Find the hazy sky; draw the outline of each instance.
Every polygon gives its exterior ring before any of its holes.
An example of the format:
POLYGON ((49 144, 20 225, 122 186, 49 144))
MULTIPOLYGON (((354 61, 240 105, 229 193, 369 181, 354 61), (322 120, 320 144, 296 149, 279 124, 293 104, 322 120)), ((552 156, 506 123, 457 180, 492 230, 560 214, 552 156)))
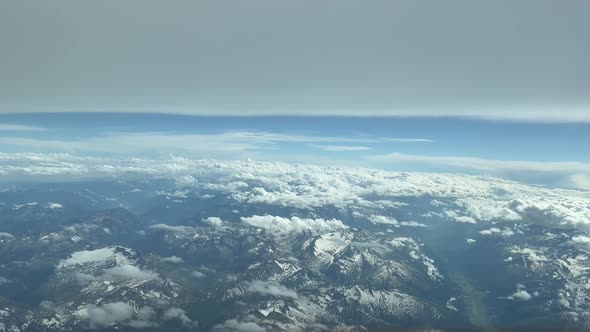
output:
POLYGON ((202 114, 461 115, 494 118, 563 121, 590 121, 590 1, 523 0, 519 1, 351 1, 345 0, 305 1, 301 0, 209 1, 72 1, 0 1, 0 112, 47 111, 149 111, 202 114))

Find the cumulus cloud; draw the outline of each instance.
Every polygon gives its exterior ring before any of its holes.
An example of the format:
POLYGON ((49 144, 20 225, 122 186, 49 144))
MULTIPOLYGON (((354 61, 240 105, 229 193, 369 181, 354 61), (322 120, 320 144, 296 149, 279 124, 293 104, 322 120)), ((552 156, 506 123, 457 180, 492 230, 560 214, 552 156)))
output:
POLYGON ((509 297, 509 298, 517 300, 526 301, 530 300, 533 297, 525 290, 518 290, 509 297))
POLYGON ((53 209, 59 209, 63 208, 63 205, 59 203, 48 203, 47 206, 48 208, 53 209))
POLYGON ((164 312, 163 319, 166 320, 172 320, 176 319, 180 320, 183 325, 187 327, 197 327, 198 323, 197 322, 192 320, 188 317, 183 309, 175 307, 173 307, 168 309, 164 312))
POLYGON ((189 175, 184 175, 186 176, 182 176, 178 177, 175 179, 176 185, 179 188, 191 187, 192 186, 197 182, 195 178, 194 177, 189 175))
MULTIPOLYGON (((109 327, 118 324, 140 329, 141 328, 153 327, 159 325, 151 319, 155 319, 156 313, 154 309, 148 306, 137 308, 128 303, 122 302, 113 302, 100 305, 87 305, 76 313, 79 318, 89 320, 91 327, 109 327)), ((53 304, 50 304, 51 308, 53 308, 53 304)))
POLYGON ((476 220, 483 221, 491 221, 495 220, 502 221, 516 221, 522 219, 521 215, 509 208, 507 203, 491 198, 488 199, 480 197, 478 198, 464 198, 456 200, 455 204, 462 206, 470 217, 476 220))
POLYGON ((283 297, 292 298, 296 299, 298 296, 296 292, 282 285, 275 282, 269 282, 257 280, 250 283, 247 289, 247 291, 264 295, 269 295, 279 297, 283 297))
POLYGON ((511 229, 507 228, 501 229, 494 227, 488 229, 480 231, 479 233, 482 235, 493 235, 510 236, 514 235, 514 233, 511 229))
POLYGON ((165 262, 176 263, 182 263, 184 260, 182 258, 175 256, 171 256, 169 257, 161 258, 161 260, 165 262))
POLYGON ((575 235, 577 236, 573 236, 572 239, 573 242, 578 243, 590 244, 590 237, 582 235, 575 235))
POLYGON ((156 311, 152 308, 148 306, 140 308, 136 311, 136 314, 134 318, 125 324, 131 327, 139 329, 158 326, 157 322, 153 321, 156 317, 156 311))
POLYGON ((190 274, 194 277, 199 278, 204 278, 206 275, 203 273, 199 271, 194 271, 190 274))
POLYGON ((12 234, 4 232, 0 232, 0 239, 11 239, 15 237, 12 234))
POLYGON ((373 215, 368 218, 368 219, 371 223, 376 224, 383 224, 390 225, 398 227, 400 225, 398 221, 395 218, 386 216, 378 215, 373 215))
POLYGON ((470 239, 466 239, 466 243, 471 244, 476 242, 476 240, 469 238, 470 239))
MULTIPOLYGON (((325 167, 246 161, 228 161, 194 160, 177 157, 159 160, 90 158, 61 154, 14 154, 0 153, 0 176, 21 177, 55 177, 67 175, 88 176, 103 176, 141 174, 176 177, 187 175, 193 176, 197 182, 194 189, 203 189, 225 195, 241 204, 261 204, 310 210, 327 206, 367 211, 381 211, 399 198, 404 197, 428 198, 446 205, 432 207, 449 219, 457 222, 474 223, 482 221, 523 221, 565 227, 590 228, 590 193, 586 191, 543 188, 490 177, 472 176, 457 174, 403 173, 372 169, 325 167)), ((161 225, 153 225, 150 229, 160 229, 172 232, 190 232, 190 227, 161 225)))
POLYGON ((536 292, 532 295, 526 291, 526 287, 521 284, 517 284, 517 291, 511 295, 507 297, 508 299, 520 301, 528 301, 533 298, 533 295, 538 295, 536 292))
POLYGON ((250 332, 266 332, 266 329, 253 322, 241 322, 235 319, 231 319, 224 322, 223 324, 219 324, 214 327, 214 331, 229 331, 250 332))
POLYGON ((122 302, 115 302, 111 303, 107 303, 99 306, 92 305, 88 305, 81 313, 83 317, 88 319, 92 326, 99 326, 104 327, 128 320, 133 316, 134 312, 132 305, 122 302))
POLYGON ((418 245, 414 239, 407 237, 397 237, 388 242, 394 247, 399 247, 397 248, 403 247, 418 248, 418 245))
POLYGON ((348 228, 340 220, 334 219, 330 219, 328 220, 320 218, 316 219, 311 219, 295 217, 287 218, 277 216, 265 215, 263 216, 257 215, 249 217, 242 217, 241 221, 251 226, 264 229, 273 233, 283 234, 303 232, 305 231, 322 232, 328 230, 344 229, 348 228))
POLYGON ((475 219, 470 216, 460 215, 455 211, 451 210, 448 210, 444 212, 447 217, 452 220, 456 222, 465 223, 469 223, 474 224, 478 222, 475 219))
POLYGON ((150 307, 146 306, 139 309, 137 313, 137 318, 141 320, 149 320, 153 318, 156 314, 154 309, 150 307))
POLYGON ((223 223, 223 222, 220 218, 216 217, 209 217, 205 219, 203 219, 203 221, 211 226, 217 227, 222 225, 223 223))

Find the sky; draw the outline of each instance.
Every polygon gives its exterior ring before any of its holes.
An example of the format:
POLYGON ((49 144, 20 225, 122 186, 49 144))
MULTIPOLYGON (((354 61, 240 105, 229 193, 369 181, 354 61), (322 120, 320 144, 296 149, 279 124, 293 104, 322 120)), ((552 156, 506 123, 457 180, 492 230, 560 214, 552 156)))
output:
POLYGON ((1 1, 0 6, 0 112, 107 111, 161 112, 209 115, 229 114, 236 115, 353 115, 458 116, 535 121, 590 121, 590 34, 590 2, 585 0, 411 1, 308 0, 194 1, 117 0, 91 1, 62 0, 58 1, 1 1))
POLYGON ((496 121, 454 118, 392 117, 276 116, 216 117, 161 114, 118 113, 24 113, 0 115, 0 151, 7 153, 66 153, 77 156, 160 159, 175 156, 196 159, 248 159, 346 167, 365 167, 404 171, 449 172, 489 175, 530 183, 561 187, 590 188, 590 156, 587 144, 590 140, 590 123, 552 123, 496 121))
POLYGON ((332 165, 373 167, 409 171, 442 171, 486 174, 544 185, 590 188, 590 60, 590 2, 571 0, 474 1, 306 0, 198 1, 108 0, 91 2, 67 1, 0 1, 0 153, 61 153, 156 158, 173 154, 202 158, 238 159, 243 158, 332 165))

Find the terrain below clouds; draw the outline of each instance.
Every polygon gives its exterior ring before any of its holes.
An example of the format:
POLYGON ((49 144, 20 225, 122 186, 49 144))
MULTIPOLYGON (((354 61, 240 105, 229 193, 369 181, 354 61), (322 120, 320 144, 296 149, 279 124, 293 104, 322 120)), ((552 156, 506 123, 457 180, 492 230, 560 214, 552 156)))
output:
POLYGON ((370 169, 325 167, 244 161, 192 160, 174 157, 167 160, 85 158, 60 154, 2 154, 0 209, 0 331, 58 331, 127 329, 228 331, 368 329, 397 328, 590 327, 590 234, 590 192, 547 188, 492 178, 454 174, 391 172, 370 169))

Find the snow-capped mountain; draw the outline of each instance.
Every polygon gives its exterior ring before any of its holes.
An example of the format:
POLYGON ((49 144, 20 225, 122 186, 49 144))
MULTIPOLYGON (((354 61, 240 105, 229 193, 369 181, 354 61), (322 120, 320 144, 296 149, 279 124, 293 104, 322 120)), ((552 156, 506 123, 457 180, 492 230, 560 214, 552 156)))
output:
POLYGON ((249 162, 208 162, 176 159, 173 173, 154 161, 134 161, 150 171, 129 174, 127 168, 115 172, 117 165, 96 164, 93 172, 109 171, 109 176, 86 182, 14 185, 0 193, 0 331, 60 331, 132 329, 161 330, 316 330, 406 328, 572 327, 590 328, 590 234, 590 196, 589 192, 538 187, 491 178, 462 175, 388 172, 364 169, 346 169, 249 162))

